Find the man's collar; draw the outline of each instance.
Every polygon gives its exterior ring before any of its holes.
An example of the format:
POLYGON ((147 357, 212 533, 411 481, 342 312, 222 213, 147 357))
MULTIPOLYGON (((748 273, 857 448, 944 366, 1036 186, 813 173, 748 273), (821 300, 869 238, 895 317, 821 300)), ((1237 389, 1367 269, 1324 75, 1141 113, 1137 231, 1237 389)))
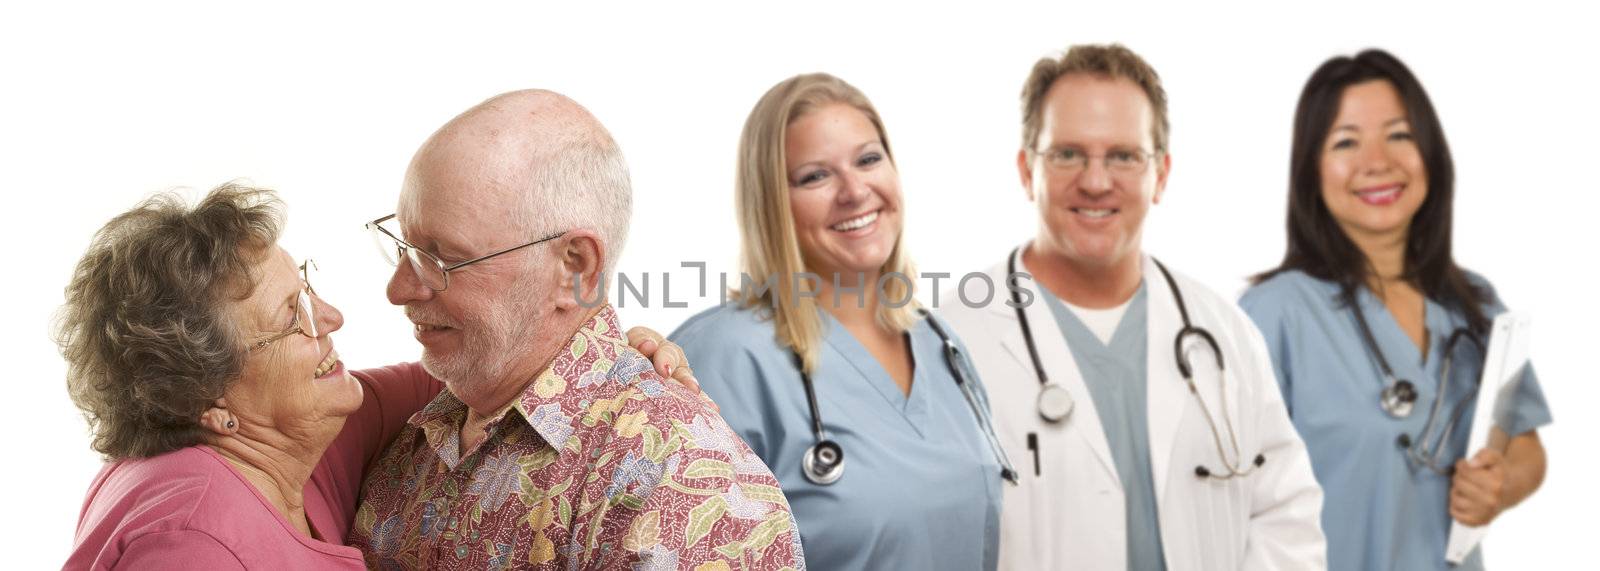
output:
POLYGON ((434 422, 456 420, 455 425, 459 429, 459 419, 453 418, 459 416, 463 417, 467 406, 447 389, 439 392, 435 398, 408 419, 407 423, 411 425, 421 427, 434 422))
POLYGON ((607 399, 597 398, 613 391, 597 391, 608 383, 631 384, 640 373, 651 370, 653 365, 639 353, 630 349, 621 330, 614 308, 608 304, 590 318, 556 354, 555 358, 515 400, 512 406, 545 441, 562 453, 576 449, 574 417, 609 413, 613 415, 626 403, 624 398, 607 399))
MULTIPOLYGON (((577 446, 571 441, 574 431, 574 416, 610 412, 614 414, 625 402, 621 399, 597 401, 591 398, 592 388, 611 382, 631 383, 639 373, 651 370, 654 366, 640 354, 629 349, 613 307, 607 304, 598 311, 557 351, 554 359, 500 414, 508 414, 514 410, 550 445, 563 453, 577 446)), ((408 420, 408 424, 427 429, 430 423, 446 423, 450 431, 428 431, 430 439, 443 436, 444 432, 458 432, 466 414, 467 406, 447 389, 408 420)))
MULTIPOLYGON (((553 448, 564 451, 573 432, 570 421, 574 413, 587 413, 577 405, 587 397, 587 388, 600 384, 611 376, 613 369, 626 369, 624 376, 628 379, 638 373, 638 363, 622 363, 622 368, 618 368, 620 358, 625 361, 643 360, 643 369, 651 369, 650 361, 628 349, 615 310, 607 303, 576 331, 528 386, 494 416, 503 416, 515 410, 553 448)), ((425 429, 436 422, 443 422, 437 427, 449 427, 442 432, 458 432, 467 416, 467 405, 448 390, 444 390, 416 414, 412 414, 406 423, 425 429)), ((429 431, 429 438, 443 437, 429 431)))

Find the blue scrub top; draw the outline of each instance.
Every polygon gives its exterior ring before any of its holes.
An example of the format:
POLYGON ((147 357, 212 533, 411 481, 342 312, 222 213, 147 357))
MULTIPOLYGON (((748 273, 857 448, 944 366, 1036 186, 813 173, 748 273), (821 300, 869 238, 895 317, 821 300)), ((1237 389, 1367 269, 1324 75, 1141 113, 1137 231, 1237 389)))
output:
MULTIPOLYGON (((1355 309, 1341 305, 1338 285, 1290 270, 1248 289, 1239 303, 1264 334, 1291 417, 1308 448, 1317 479, 1324 489, 1323 527, 1327 539, 1330 570, 1430 569, 1482 569, 1480 548, 1459 567, 1450 567, 1443 557, 1452 520, 1448 514, 1450 479, 1409 460, 1397 442, 1402 434, 1419 441, 1436 396, 1449 334, 1466 323, 1465 317, 1429 299, 1424 312, 1429 344, 1426 360, 1378 298, 1365 288, 1359 290, 1355 309), (1414 411, 1405 419, 1392 418, 1378 403, 1385 382, 1379 366, 1366 347, 1353 311, 1360 310, 1397 378, 1410 380, 1420 393, 1414 411)), ((1471 399, 1441 453, 1439 465, 1451 465, 1466 454, 1476 396, 1471 394, 1481 374, 1483 352, 1465 339, 1454 350, 1453 368, 1435 432, 1441 431, 1453 407, 1465 399, 1471 399)), ((1496 412, 1496 424, 1513 437, 1551 422, 1550 410, 1531 366, 1525 369, 1513 402, 1496 412)), ((1483 309, 1489 319, 1506 311, 1485 280, 1469 273, 1469 279, 1490 295, 1483 309)))
MULTIPOLYGON (((798 523, 808 567, 815 569, 995 569, 1001 497, 999 467, 947 363, 941 340, 924 319, 910 330, 915 375, 907 397, 863 346, 830 316, 821 311, 825 332, 819 368, 812 378, 825 433, 844 449, 844 475, 831 486, 814 485, 802 476, 801 459, 814 440, 804 387, 791 352, 777 343, 773 323, 752 310, 729 303, 695 315, 669 337, 686 351, 702 389, 720 406, 722 416, 767 464, 778 479, 798 523)), ((987 411, 989 403, 969 364, 965 367, 987 411)))
POLYGON ((1166 569, 1150 458, 1148 400, 1148 361, 1147 282, 1142 282, 1122 316, 1108 344, 1102 341, 1059 299, 1047 290, 1042 293, 1067 343, 1082 377, 1090 392, 1122 486, 1125 502, 1127 570, 1158 571, 1166 569))

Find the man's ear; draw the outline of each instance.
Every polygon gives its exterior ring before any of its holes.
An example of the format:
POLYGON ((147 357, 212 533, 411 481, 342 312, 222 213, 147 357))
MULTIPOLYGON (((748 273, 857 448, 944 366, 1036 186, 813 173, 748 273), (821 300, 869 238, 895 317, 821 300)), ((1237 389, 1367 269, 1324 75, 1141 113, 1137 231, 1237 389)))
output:
POLYGON ((1156 186, 1152 201, 1153 204, 1159 204, 1164 194, 1171 168, 1171 155, 1163 152, 1157 165, 1157 179, 1156 186))
POLYGON ((1031 203, 1035 199, 1032 186, 1033 182, 1032 170, 1029 159, 1027 149, 1020 149, 1017 155, 1017 166, 1021 183, 1025 191, 1027 198, 1031 203))
POLYGON ((594 232, 584 229, 570 230, 561 238, 556 253, 560 277, 556 291, 552 292, 556 308, 563 311, 597 306, 604 301, 604 291, 599 288, 607 253, 594 232))
POLYGON ((228 409, 226 399, 220 398, 214 402, 212 407, 202 413, 199 420, 201 425, 216 434, 222 436, 229 436, 237 432, 239 428, 238 421, 228 409))

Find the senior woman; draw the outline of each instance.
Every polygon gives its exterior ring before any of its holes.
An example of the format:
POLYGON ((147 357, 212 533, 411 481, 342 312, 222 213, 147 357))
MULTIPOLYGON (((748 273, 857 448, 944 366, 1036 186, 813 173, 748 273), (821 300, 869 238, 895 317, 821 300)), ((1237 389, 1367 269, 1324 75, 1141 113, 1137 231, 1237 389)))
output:
POLYGON ((1535 429, 1552 421, 1548 406, 1532 369, 1526 368, 1511 399, 1499 402, 1490 445, 1483 450, 1467 450, 1490 322, 1506 309, 1487 280, 1456 265, 1452 251, 1453 164, 1443 131, 1426 91, 1402 62, 1382 50, 1369 50, 1353 56, 1331 58, 1314 72, 1304 87, 1295 115, 1288 216, 1288 249, 1279 267, 1260 275, 1239 302, 1265 336, 1293 422, 1307 444, 1315 473, 1326 493, 1323 521, 1331 569, 1481 569, 1481 555, 1474 551, 1459 568, 1446 563, 1445 550, 1452 519, 1477 527, 1534 493, 1543 478, 1546 456, 1535 429))
MULTIPOLYGON (((347 372, 329 336, 344 323, 340 312, 317 296, 312 283, 313 262, 298 264, 276 243, 282 223, 281 204, 273 192, 231 184, 217 188, 191 209, 173 194, 158 195, 112 220, 99 231, 75 270, 58 323, 57 340, 68 365, 68 389, 93 429, 93 447, 109 460, 89 489, 67 568, 286 569, 365 568, 360 550, 341 545, 352 521, 364 467, 443 386, 415 366, 347 372)), ((653 351, 658 370, 669 363, 682 369, 677 349, 653 351)), ((654 332, 635 332, 630 337, 645 345, 654 332)))
POLYGON ((700 363, 696 372, 706 392, 721 405, 723 416, 775 473, 796 517, 808 563, 818 569, 978 569, 995 567, 1003 458, 991 436, 986 398, 966 360, 947 354, 949 327, 920 311, 911 299, 913 271, 902 246, 903 200, 888 140, 879 116, 861 91, 826 73, 795 76, 772 87, 750 113, 741 136, 736 194, 745 275, 773 287, 743 287, 736 303, 713 308, 690 319, 671 336, 700 363))

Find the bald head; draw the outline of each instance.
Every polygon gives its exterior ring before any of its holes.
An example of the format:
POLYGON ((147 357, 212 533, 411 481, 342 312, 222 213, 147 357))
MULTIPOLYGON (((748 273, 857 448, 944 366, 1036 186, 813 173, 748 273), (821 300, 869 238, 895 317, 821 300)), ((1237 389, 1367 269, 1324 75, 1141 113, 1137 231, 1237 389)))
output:
POLYGON ((446 283, 426 284, 417 270, 434 261, 415 260, 398 265, 385 292, 392 304, 405 306, 408 318, 420 327, 424 367, 471 407, 485 414, 500 407, 546 364, 553 354, 596 309, 580 304, 605 282, 625 238, 632 196, 626 166, 612 138, 587 110, 557 93, 529 90, 496 96, 457 116, 432 135, 415 154, 405 178, 395 217, 402 238, 448 267, 472 261, 445 276, 446 283))
POLYGON ((453 219, 429 226, 493 228, 501 235, 484 235, 475 240, 459 237, 476 248, 502 248, 543 235, 577 229, 594 230, 606 251, 605 269, 608 275, 625 238, 631 206, 631 187, 625 162, 612 136, 587 109, 561 94, 545 90, 521 90, 495 96, 463 112, 435 132, 417 151, 407 172, 397 213, 402 224, 448 214, 453 219))

